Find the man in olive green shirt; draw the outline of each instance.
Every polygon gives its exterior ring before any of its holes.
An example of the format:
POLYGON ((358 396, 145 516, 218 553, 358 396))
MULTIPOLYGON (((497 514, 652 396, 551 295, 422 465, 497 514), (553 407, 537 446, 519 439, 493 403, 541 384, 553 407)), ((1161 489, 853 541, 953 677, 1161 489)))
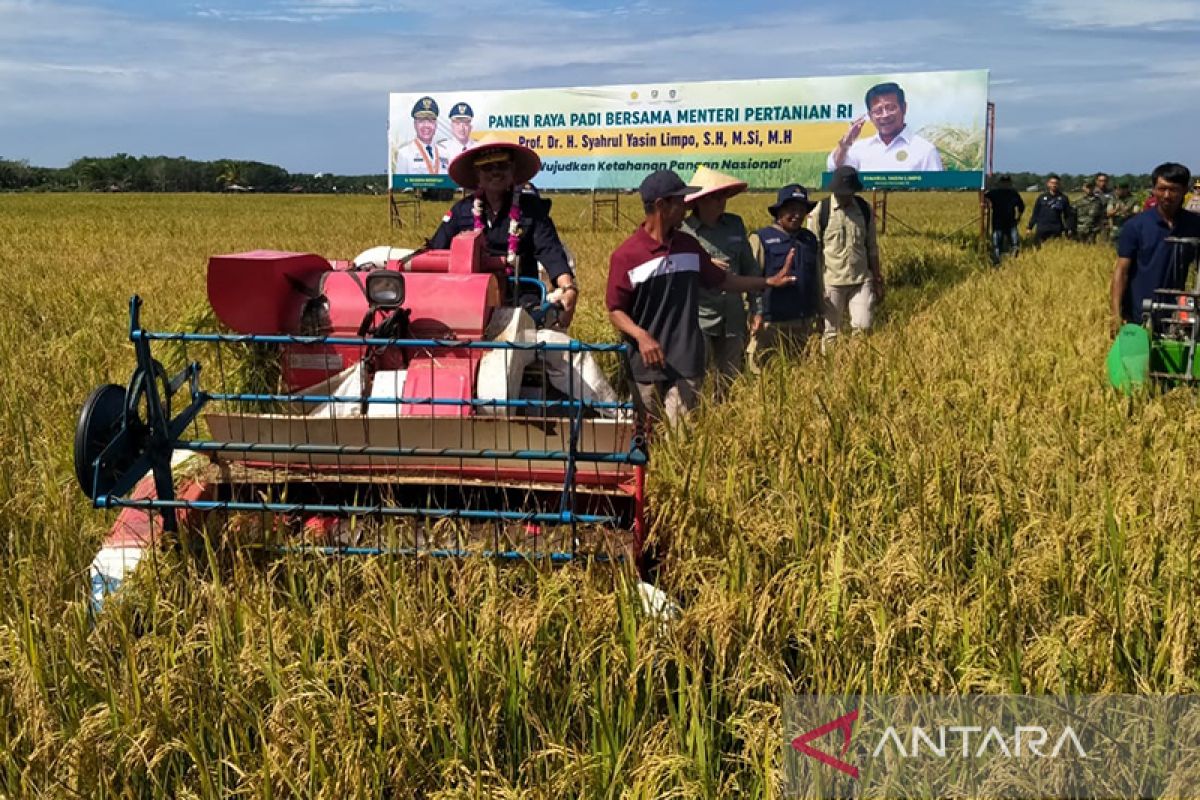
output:
POLYGON ((1134 197, 1132 197, 1129 183, 1119 183, 1116 192, 1108 204, 1107 210, 1110 238, 1114 245, 1119 240, 1120 232, 1126 221, 1139 212, 1139 205, 1134 197))
POLYGON ((869 330, 873 321, 874 306, 883 300, 884 292, 874 218, 869 204, 855 193, 863 188, 856 169, 844 165, 834 172, 830 186, 832 196, 821 201, 809 216, 808 225, 821 244, 825 293, 825 325, 823 347, 836 338, 847 315, 854 334, 869 330))
MULTIPOLYGON (((727 199, 747 189, 746 183, 706 167, 700 167, 688 184, 701 189, 685 198, 691 212, 682 224, 683 230, 696 238, 717 265, 735 274, 756 277, 762 274, 751 252, 745 225, 741 217, 725 211, 727 199)), ((721 400, 729 384, 744 368, 747 339, 747 311, 745 295, 700 289, 699 325, 704 335, 710 368, 716 375, 716 396, 721 400)))

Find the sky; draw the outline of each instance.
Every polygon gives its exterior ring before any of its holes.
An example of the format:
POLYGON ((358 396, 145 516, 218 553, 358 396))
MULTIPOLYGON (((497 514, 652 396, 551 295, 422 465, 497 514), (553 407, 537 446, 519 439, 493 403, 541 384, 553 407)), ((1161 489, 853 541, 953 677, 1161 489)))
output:
POLYGON ((296 172, 385 173, 388 93, 743 79, 989 68, 990 96, 997 109, 995 166, 998 171, 1145 172, 1164 160, 1181 161, 1200 172, 1200 0, 1013 0, 1000 4, 943 1, 806 3, 650 0, 268 0, 256 4, 237 0, 0 0, 0 157, 62 167, 77 158, 118 153, 259 160, 296 172))

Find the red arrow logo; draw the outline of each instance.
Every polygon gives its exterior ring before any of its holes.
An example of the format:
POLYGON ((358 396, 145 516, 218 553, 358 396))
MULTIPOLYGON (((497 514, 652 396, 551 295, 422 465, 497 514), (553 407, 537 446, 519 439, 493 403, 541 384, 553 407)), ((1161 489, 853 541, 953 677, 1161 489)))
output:
POLYGON ((858 719, 858 708, 832 721, 804 733, 791 741, 792 748, 856 779, 860 778, 858 768, 811 746, 807 743, 824 736, 833 730, 841 730, 843 739, 840 755, 844 759, 850 745, 853 724, 858 719))

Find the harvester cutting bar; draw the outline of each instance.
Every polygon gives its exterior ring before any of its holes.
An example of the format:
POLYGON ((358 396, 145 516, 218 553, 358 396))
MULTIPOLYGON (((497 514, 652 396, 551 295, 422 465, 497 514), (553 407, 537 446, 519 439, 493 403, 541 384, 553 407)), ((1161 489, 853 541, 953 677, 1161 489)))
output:
POLYGON ((560 525, 582 524, 587 525, 618 525, 620 517, 607 515, 576 514, 568 511, 553 513, 530 513, 517 511, 399 507, 382 504, 366 505, 309 503, 304 502, 286 503, 209 500, 167 500, 155 498, 138 499, 102 496, 95 499, 94 506, 101 508, 125 508, 209 512, 265 512, 279 514, 304 514, 350 517, 389 517, 447 519, 486 522, 534 523, 560 525))
POLYGON ((581 407, 596 410, 633 410, 637 407, 632 402, 612 402, 581 400, 544 400, 522 399, 499 400, 495 399, 457 399, 428 397, 414 398, 382 398, 362 396, 312 395, 288 394, 239 394, 205 393, 207 399, 213 401, 254 403, 308 403, 312 404, 337 403, 392 405, 434 405, 463 406, 475 408, 489 408, 560 409, 581 407))
MULTIPOLYGON (((425 556, 435 558, 457 559, 476 556, 507 561, 547 561, 557 564, 569 563, 579 558, 576 554, 560 552, 533 552, 509 550, 496 550, 470 551, 458 549, 444 549, 418 550, 413 548, 349 547, 306 545, 295 545, 272 548, 277 552, 284 554, 317 555, 324 556, 397 556, 406 557, 425 556)), ((604 553, 588 554, 588 560, 595 562, 608 562, 614 560, 604 553)))
POLYGON ((570 461, 603 464, 643 464, 647 461, 645 454, 639 450, 618 453, 604 452, 443 448, 397 448, 361 445, 285 444, 250 442, 229 442, 190 440, 172 442, 173 448, 201 452, 224 452, 345 456, 508 459, 527 461, 570 461))
POLYGON ((334 345, 399 348, 425 348, 459 350, 498 350, 543 352, 596 353, 628 353, 628 346, 620 343, 589 343, 573 340, 568 343, 540 342, 504 342, 449 339, 405 339, 333 336, 316 336, 273 334, 216 334, 159 332, 132 330, 130 336, 132 341, 204 342, 208 343, 334 345))

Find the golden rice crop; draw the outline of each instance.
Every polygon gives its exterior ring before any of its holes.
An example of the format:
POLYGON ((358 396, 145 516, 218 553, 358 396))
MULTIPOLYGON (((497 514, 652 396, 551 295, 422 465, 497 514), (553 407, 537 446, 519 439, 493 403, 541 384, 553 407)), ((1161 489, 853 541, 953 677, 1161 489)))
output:
MULTIPOLYGON (((664 563, 659 583, 684 605, 682 619, 666 628, 642 617, 627 574, 597 567, 553 570, 397 560, 260 559, 214 546, 198 556, 160 550, 94 621, 88 614, 86 570, 111 518, 90 509, 73 482, 70 444, 79 404, 97 382, 125 382, 134 362, 126 334, 128 296, 142 294, 149 327, 174 328, 204 298, 204 259, 212 253, 271 247, 348 257, 375 243, 414 245, 430 231, 390 231, 382 199, 328 197, 0 196, 0 364, 0 796, 778 797, 779 703, 791 693, 1194 692, 1200 663, 1195 574, 1200 420, 1187 390, 1124 398, 1103 382, 1109 253, 1102 245, 1053 244, 993 271, 970 246, 975 194, 891 196, 895 222, 881 242, 890 290, 884 324, 875 334, 738 381, 725 405, 706 405, 689 427, 659 441, 652 455, 651 502, 664 563)), ((555 219, 580 260, 583 297, 575 335, 611 340, 601 301, 607 254, 634 225, 592 234, 584 198, 555 197, 555 219)), ((769 198, 743 195, 733 205, 753 227, 764 224, 769 198)))
POLYGON ((918 133, 934 144, 939 151, 947 169, 958 170, 982 170, 984 149, 986 138, 985 130, 981 126, 967 127, 945 124, 923 126, 918 133))

